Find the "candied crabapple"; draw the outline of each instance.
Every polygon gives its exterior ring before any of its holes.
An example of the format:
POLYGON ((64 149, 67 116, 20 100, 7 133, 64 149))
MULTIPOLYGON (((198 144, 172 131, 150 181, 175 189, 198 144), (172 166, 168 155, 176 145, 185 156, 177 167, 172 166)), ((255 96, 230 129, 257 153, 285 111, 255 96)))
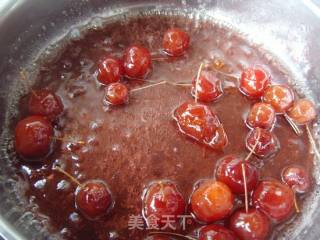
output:
POLYGON ((242 240, 262 240, 267 239, 271 228, 270 220, 268 218, 265 214, 256 209, 249 209, 247 213, 244 209, 240 209, 233 214, 230 219, 229 225, 230 229, 234 231, 240 238, 242 240))
POLYGON ((199 233, 199 240, 237 240, 237 238, 234 232, 220 225, 215 224, 211 224, 200 228, 199 233))
POLYGON ((305 168, 304 168, 300 166, 289 166, 282 171, 282 181, 288 185, 290 187, 296 192, 301 194, 306 192, 310 190, 311 184, 311 180, 309 175, 305 168))
POLYGON ((260 103, 255 103, 251 108, 246 120, 247 125, 252 128, 256 128, 257 127, 267 129, 271 129, 273 126, 276 120, 276 115, 275 111, 271 105, 266 103, 264 103, 258 102, 260 103))
POLYGON ((33 90, 29 99, 28 108, 30 114, 35 115, 40 115, 45 116, 51 119, 57 118, 56 117, 60 114, 61 114, 64 108, 64 107, 60 98, 60 97, 50 90, 44 89, 40 90, 33 90))
POLYGON ((292 189, 279 181, 274 179, 266 180, 260 182, 253 194, 253 199, 252 199, 254 206, 263 212, 272 219, 277 222, 285 220, 292 214, 294 207, 294 193, 292 189))
POLYGON ((294 94, 292 90, 292 89, 285 85, 274 85, 267 87, 264 92, 263 99, 264 103, 269 103, 275 109, 276 113, 281 114, 285 113, 293 104, 294 100, 294 94))
POLYGON ((105 102, 112 105, 121 105, 127 103, 129 99, 129 93, 128 89, 125 84, 120 83, 116 82, 118 83, 112 83, 107 86, 105 92, 105 102))
POLYGON ((211 111, 209 107, 205 105, 197 103, 191 102, 186 102, 181 105, 174 110, 173 117, 182 133, 216 150, 221 150, 227 145, 228 141, 227 136, 223 127, 217 115, 211 111))
POLYGON ((272 156, 277 153, 280 147, 280 144, 278 139, 274 133, 268 130, 260 128, 255 128, 249 132, 247 137, 246 140, 246 147, 249 151, 253 151, 254 152, 252 153, 261 158, 264 158, 272 156))
POLYGON ((123 57, 124 71, 125 75, 130 78, 143 78, 151 71, 152 67, 152 63, 151 56, 149 50, 141 46, 135 45, 128 47, 125 52, 123 57))
POLYGON ((104 58, 98 65, 98 75, 97 77, 100 82, 106 85, 112 83, 120 81, 123 74, 123 65, 121 61, 115 58, 111 57, 106 57, 108 58, 104 58))
POLYGON ((33 115, 23 119, 18 122, 15 129, 15 148, 18 154, 19 154, 23 157, 30 159, 44 157, 50 153, 52 140, 54 133, 53 127, 49 121, 45 117, 37 115, 33 115))
POLYGON ((234 195, 230 189, 227 185, 220 181, 213 180, 209 180, 200 184, 200 186, 192 193, 190 202, 191 206, 191 211, 196 219, 202 222, 208 223, 220 220, 225 218, 229 216, 233 210, 234 204, 234 195))
POLYGON ((113 207, 114 203, 111 192, 109 188, 104 181, 98 180, 90 180, 80 185, 76 190, 75 197, 75 201, 76 207, 87 219, 91 220, 95 220, 100 218, 107 214, 111 209, 113 207))
POLYGON ((256 67, 249 68, 245 70, 241 73, 240 80, 240 85, 239 87, 241 92, 245 95, 251 98, 260 98, 263 94, 263 93, 266 88, 270 83, 270 74, 260 66, 254 66, 256 67))
POLYGON ((158 227, 162 227, 165 223, 167 216, 171 216, 176 223, 178 222, 179 216, 184 214, 186 209, 185 201, 182 195, 178 189, 175 183, 168 181, 158 181, 153 183, 149 186, 144 194, 143 199, 143 215, 145 219, 148 226, 151 224, 152 218, 156 221, 158 227))
POLYGON ((258 170, 255 166, 251 165, 248 161, 244 162, 244 160, 234 155, 228 155, 220 160, 218 167, 216 171, 216 176, 217 180, 222 182, 229 186, 232 192, 236 194, 244 194, 244 185, 242 167, 242 163, 244 164, 246 175, 246 180, 247 190, 250 191, 254 190, 258 182, 259 176, 258 170))
POLYGON ((291 119, 297 124, 301 125, 310 123, 312 121, 316 118, 317 114, 317 112, 315 106, 313 102, 307 99, 300 99, 296 101, 291 109, 289 109, 288 114, 291 119))
POLYGON ((181 55, 185 53, 185 51, 189 48, 190 38, 188 34, 184 31, 182 29, 176 28, 171 28, 165 32, 163 39, 163 44, 162 42, 164 52, 170 56, 172 56, 176 57, 181 55))
POLYGON ((196 82, 197 78, 197 76, 193 78, 192 84, 192 88, 191 93, 193 97, 197 97, 197 99, 203 102, 210 102, 214 101, 222 95, 223 93, 221 82, 222 81, 217 78, 217 76, 211 71, 202 70, 200 75, 199 78, 198 82, 196 82))

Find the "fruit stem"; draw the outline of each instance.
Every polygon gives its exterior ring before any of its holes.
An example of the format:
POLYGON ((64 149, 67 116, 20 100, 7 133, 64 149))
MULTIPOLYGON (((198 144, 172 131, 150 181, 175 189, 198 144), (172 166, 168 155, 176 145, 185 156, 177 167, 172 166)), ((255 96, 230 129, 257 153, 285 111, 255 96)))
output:
POLYGON ((296 213, 300 213, 300 209, 297 201, 296 194, 295 192, 294 195, 294 204, 296 211, 296 213))
POLYGON ((190 240, 197 240, 197 239, 193 237, 180 234, 168 232, 150 232, 149 235, 164 235, 169 236, 178 237, 190 240))
POLYGON ((148 85, 143 87, 137 88, 130 90, 130 92, 134 92, 149 88, 160 85, 168 83, 166 81, 163 81, 153 84, 148 85))
POLYGON ((198 99, 198 88, 200 76, 203 66, 203 63, 201 63, 199 67, 196 80, 195 85, 195 103, 197 103, 198 99))
POLYGON ((255 149, 257 146, 259 142, 261 134, 261 131, 258 127, 258 136, 256 140, 255 144, 251 150, 250 148, 250 151, 248 155, 247 156, 244 161, 245 161, 249 160, 255 150, 255 149))
POLYGON ((317 145, 315 141, 312 133, 308 124, 305 125, 308 137, 313 150, 315 155, 316 155, 317 159, 320 160, 320 155, 319 151, 317 147, 317 145))
POLYGON ((165 61, 169 59, 170 58, 164 57, 157 57, 159 58, 156 57, 151 59, 153 60, 151 61, 165 61))
POLYGON ((165 82, 169 85, 178 86, 192 86, 192 84, 191 83, 183 82, 171 83, 173 82, 165 82))
POLYGON ((246 172, 244 163, 249 160, 253 153, 256 147, 259 142, 260 137, 261 133, 260 129, 258 129, 258 136, 256 140, 255 144, 251 150, 250 148, 250 151, 246 158, 243 161, 241 165, 242 171, 243 180, 244 184, 245 202, 245 210, 247 214, 249 208, 248 197, 247 183, 246 176, 246 172))
POLYGON ((58 165, 57 165, 53 167, 53 170, 55 170, 63 174, 68 177, 71 181, 75 183, 77 186, 82 187, 82 184, 74 177, 70 174, 64 170, 58 165))
POLYGON ((291 118, 285 113, 284 116, 286 120, 294 131, 296 135, 301 136, 303 132, 301 130, 291 118))
MULTIPOLYGON (((62 142, 71 141, 71 139, 68 139, 64 137, 58 137, 52 136, 51 138, 55 140, 58 140, 62 142)), ((81 141, 77 141, 78 144, 85 144, 85 142, 80 140, 81 141)))
POLYGON ((245 210, 247 214, 248 212, 248 207, 249 209, 248 204, 249 206, 248 201, 248 197, 247 184, 246 175, 246 171, 245 166, 243 161, 241 165, 243 178, 244 183, 244 187, 245 199, 245 210))

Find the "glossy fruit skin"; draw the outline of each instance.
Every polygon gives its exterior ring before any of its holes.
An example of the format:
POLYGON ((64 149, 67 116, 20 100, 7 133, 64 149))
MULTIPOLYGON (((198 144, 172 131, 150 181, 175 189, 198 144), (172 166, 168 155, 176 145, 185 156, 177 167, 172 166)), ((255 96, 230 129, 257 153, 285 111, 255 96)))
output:
POLYGON ((251 131, 250 131, 246 139, 246 146, 249 152, 254 148, 253 152, 255 155, 261 158, 265 158, 273 156, 278 152, 280 148, 280 144, 278 139, 273 132, 271 132, 268 130, 259 128, 255 128, 251 131), (254 147, 257 141, 258 141, 258 143, 255 148, 254 147))
POLYGON ((294 190, 295 192, 303 194, 309 191, 311 187, 311 180, 307 170, 300 166, 290 166, 286 168, 285 168, 282 173, 282 181, 294 190))
POLYGON ((270 83, 270 75, 260 66, 254 66, 256 67, 246 69, 246 70, 242 72, 240 79, 240 84, 239 88, 242 93, 247 96, 251 98, 260 98, 263 94, 263 93, 266 88, 270 83))
POLYGON ((190 38, 188 34, 184 31, 182 29, 176 28, 171 28, 165 32, 163 39, 163 44, 162 42, 164 52, 170 56, 172 56, 176 57, 184 54, 189 47, 190 42, 190 38))
POLYGON ((156 217, 158 227, 163 227, 165 224, 166 216, 172 216, 172 219, 178 222, 179 218, 177 217, 185 213, 186 207, 185 201, 182 195, 178 189, 176 184, 170 181, 158 181, 151 184, 148 188, 143 197, 143 215, 145 219, 148 226, 152 225, 150 218, 151 216, 156 217))
POLYGON ((123 69, 123 65, 121 61, 115 58, 111 57, 108 57, 104 59, 98 64, 98 74, 97 79, 98 77, 99 82, 106 85, 112 83, 120 81, 124 71, 123 69))
POLYGON ((216 76, 212 71, 210 71, 202 70, 197 84, 196 82, 198 76, 195 76, 192 82, 192 88, 191 93, 193 97, 197 97, 198 101, 205 102, 211 102, 217 100, 223 93, 221 81, 216 76), (196 84, 197 86, 197 96, 196 95, 196 84))
POLYGON ((251 128, 255 128, 257 127, 265 129, 272 129, 275 123, 276 119, 276 113, 272 106, 270 104, 264 103, 258 102, 260 103, 255 103, 252 107, 247 117, 246 121, 247 125, 251 128))
POLYGON ((314 103, 307 99, 300 99, 296 101, 293 106, 288 112, 289 117, 293 120, 296 124, 301 125, 307 124, 311 122, 316 118, 317 114, 317 112, 314 103))
POLYGON ((233 193, 238 194, 244 194, 244 185, 242 169, 242 163, 244 164, 246 175, 246 179, 247 189, 250 193, 256 186, 258 182, 259 177, 259 173, 257 168, 249 163, 248 161, 245 162, 240 158, 234 155, 228 155, 221 159, 218 166, 216 173, 216 179, 224 183, 229 186, 233 193))
POLYGON ((123 58, 124 72, 127 77, 132 78, 145 78, 148 73, 152 70, 152 63, 151 56, 149 50, 141 46, 135 45, 128 47, 125 52, 123 58))
POLYGON ((294 94, 292 90, 292 89, 285 85, 272 85, 265 89, 263 97, 263 102, 268 103, 275 109, 276 113, 281 114, 285 113, 293 104, 294 102, 294 94))
POLYGON ((212 180, 208 180, 202 183, 201 183, 199 187, 192 193, 191 198, 191 211, 197 220, 201 222, 208 223, 220 220, 225 218, 229 216, 233 210, 234 204, 234 198, 233 194, 230 189, 227 185, 219 181, 212 180))
POLYGON ((277 180, 272 179, 270 180, 265 180, 259 183, 259 184, 254 192, 253 197, 253 202, 254 206, 263 212, 272 219, 277 222, 285 220, 292 214, 294 207, 294 193, 291 188, 277 180))
POLYGON ((220 225, 215 224, 211 224, 200 228, 199 233, 199 240, 237 240, 237 238, 234 232, 220 225))
POLYGON ((103 181, 99 180, 91 180, 84 183, 76 189, 75 200, 76 207, 87 219, 92 220, 96 220, 106 215, 110 211, 114 204, 113 198, 111 193, 107 185, 103 181))
POLYGON ((52 140, 54 133, 53 128, 51 124, 45 117, 37 115, 33 115, 23 119, 18 122, 15 129, 15 148, 17 153, 28 160, 38 160, 35 158, 39 158, 47 156, 50 153, 52 140))
POLYGON ((271 229, 270 221, 267 216, 263 213, 256 209, 249 209, 247 213, 244 209, 242 209, 237 211, 231 216, 229 225, 232 230, 238 235, 241 240, 263 240, 267 239, 271 229))
POLYGON ((129 99, 129 93, 128 89, 124 84, 120 83, 111 83, 106 87, 105 94, 105 102, 112 105, 120 105, 128 103, 129 99))
POLYGON ((40 115, 45 116, 50 119, 54 119, 63 112, 64 107, 61 100, 59 96, 58 96, 53 92, 49 90, 45 89, 41 89, 43 90, 34 90, 31 94, 30 99, 29 97, 28 109, 30 114, 35 115, 40 115))
POLYGON ((218 118, 217 115, 212 112, 208 106, 202 104, 191 102, 184 103, 174 110, 173 117, 182 133, 216 150, 222 150, 228 143, 228 139, 223 127, 218 118))

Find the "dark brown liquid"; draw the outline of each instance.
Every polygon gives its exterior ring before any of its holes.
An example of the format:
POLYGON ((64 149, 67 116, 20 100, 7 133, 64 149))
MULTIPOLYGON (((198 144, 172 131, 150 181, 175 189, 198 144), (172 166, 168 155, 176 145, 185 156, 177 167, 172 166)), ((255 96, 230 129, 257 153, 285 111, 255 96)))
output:
MULTIPOLYGON (((183 102, 192 100, 189 87, 179 87, 163 85, 132 93, 128 105, 116 107, 106 107, 103 103, 104 89, 97 82, 95 74, 98 60, 107 55, 121 56, 124 49, 131 44, 140 44, 150 49, 154 57, 159 57, 163 33, 171 26, 180 27, 186 30, 191 36, 191 46, 185 56, 169 61, 153 61, 153 73, 147 79, 155 81, 190 82, 197 71, 201 61, 219 58, 225 61, 228 72, 237 75, 246 67, 257 63, 267 66, 275 82, 284 82, 288 77, 257 49, 249 44, 237 35, 210 22, 199 23, 180 17, 168 17, 150 16, 122 22, 111 23, 103 29, 89 31, 82 39, 71 42, 55 60, 42 64, 39 76, 39 87, 47 87, 56 91, 63 100, 65 112, 58 122, 57 130, 66 139, 59 144, 43 166, 20 165, 19 169, 30 183, 30 188, 27 192, 28 197, 35 197, 35 201, 40 207, 40 212, 49 216, 53 231, 60 231, 68 239, 106 239, 110 232, 116 232, 120 237, 115 239, 143 239, 146 234, 145 230, 128 231, 129 216, 141 214, 141 195, 146 185, 153 180, 168 179, 175 181, 187 201, 196 182, 201 179, 213 177, 217 160, 229 153, 246 155, 245 138, 249 131, 244 122, 245 117, 252 102, 240 93, 233 81, 225 82, 225 91, 222 97, 216 102, 208 104, 218 115, 224 126, 230 142, 223 152, 215 152, 186 137, 179 132, 172 118, 172 111, 183 102), (101 179, 107 182, 111 189, 116 203, 112 213, 100 220, 94 222, 86 220, 75 208, 74 193, 76 186, 63 175, 51 170, 53 163, 58 163, 79 180, 101 179)), ((283 168, 292 164, 299 164, 306 167, 308 171, 312 171, 312 157, 309 153, 309 146, 306 135, 297 137, 282 116, 278 116, 274 131, 280 141, 281 147, 280 152, 272 159, 254 160, 261 169, 261 178, 272 177, 279 179, 283 168)), ((127 80, 126 84, 131 89, 149 84, 139 81, 127 80)), ((194 229, 196 224, 190 224, 184 233, 189 233, 194 229)), ((21 102, 22 113, 26 107, 25 100, 21 102)))

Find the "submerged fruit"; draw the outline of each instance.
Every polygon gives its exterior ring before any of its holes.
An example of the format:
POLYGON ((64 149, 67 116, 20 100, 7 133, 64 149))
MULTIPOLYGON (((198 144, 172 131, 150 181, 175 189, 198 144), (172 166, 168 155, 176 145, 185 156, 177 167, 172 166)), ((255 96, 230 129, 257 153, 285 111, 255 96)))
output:
POLYGON ((284 113, 293 105, 294 99, 294 95, 292 89, 287 86, 283 85, 272 85, 267 88, 264 92, 263 99, 264 102, 270 104, 274 108, 277 113, 284 113))
POLYGON ((294 193, 291 188, 277 180, 263 180, 258 186, 254 192, 253 197, 253 203, 256 207, 262 211, 272 219, 278 222, 285 220, 292 214, 294 207, 294 193))
POLYGON ((244 209, 243 209, 235 212, 232 216, 230 220, 230 228, 239 236, 241 240, 263 240, 267 239, 271 229, 271 225, 269 219, 263 213, 256 209, 249 209, 247 213, 244 209))
POLYGON ((269 73, 260 66, 256 66, 256 67, 246 69, 246 70, 242 72, 240 79, 240 85, 239 87, 241 92, 247 96, 251 98, 258 98, 262 96, 266 88, 270 83, 270 77, 269 73))
POLYGON ((35 116, 30 116, 24 119, 20 120, 16 126, 15 131, 15 148, 18 154, 28 159, 44 157, 50 152, 54 132, 50 122, 46 118, 42 116, 34 115, 35 116))
POLYGON ((189 47, 190 38, 188 34, 184 31, 182 29, 176 28, 171 28, 165 32, 163 40, 163 49, 165 53, 166 53, 170 56, 175 56, 173 57, 179 56, 185 53, 185 52, 189 47))
POLYGON ((100 62, 98 66, 98 75, 97 77, 100 82, 107 85, 108 84, 120 81, 121 78, 123 74, 123 65, 121 61, 115 58, 111 57, 107 57, 100 62))
POLYGON ((107 185, 103 181, 99 180, 91 180, 77 187, 75 199, 76 206, 84 216, 91 220, 95 220, 100 218, 108 213, 113 206, 113 201, 111 193, 107 185))
POLYGON ((173 116, 181 132, 186 135, 212 148, 217 150, 221 150, 227 145, 228 141, 227 136, 223 127, 219 120, 218 116, 212 112, 208 106, 192 102, 190 103, 186 102, 175 109, 173 116))
POLYGON ((260 128, 267 129, 271 129, 273 126, 276 120, 276 115, 275 111, 271 105, 266 103, 264 103, 258 102, 260 103, 255 103, 252 107, 247 117, 246 123, 247 123, 249 127, 254 128, 258 127, 260 128))
POLYGON ((220 225, 215 224, 211 224, 200 228, 199 233, 199 240, 237 240, 237 238, 234 232, 220 225))
POLYGON ((143 198, 143 215, 145 219, 148 226, 157 223, 158 227, 162 227, 167 219, 168 216, 170 216, 170 220, 176 222, 180 219, 177 218, 185 213, 186 205, 184 199, 182 195, 178 190, 176 185, 172 182, 168 181, 159 181, 150 185, 147 190, 143 198))
POLYGON ((192 96, 203 102, 211 102, 217 100, 223 93, 221 82, 213 72, 202 70, 200 74, 198 82, 197 80, 197 76, 193 79, 192 86, 192 91, 191 89, 192 96))
POLYGON ((244 162, 244 160, 233 155, 227 155, 220 161, 216 172, 216 176, 217 180, 221 181, 229 186, 233 193, 238 194, 244 194, 244 184, 242 168, 242 164, 244 164, 245 170, 247 190, 252 191, 255 187, 257 185, 259 176, 257 168, 252 165, 248 162, 244 162))
POLYGON ((208 180, 203 183, 192 193, 191 198, 191 210, 194 215, 199 221, 207 223, 220 220, 225 218, 229 216, 233 209, 234 205, 234 197, 229 187, 225 184, 219 181, 212 180, 208 180))
POLYGON ((132 46, 128 48, 127 48, 124 54, 123 60, 124 68, 124 72, 127 77, 132 78, 144 78, 151 71, 152 67, 152 63, 151 56, 149 50, 141 46, 135 45, 132 46))
POLYGON ((314 103, 307 99, 300 99, 296 101, 293 106, 288 112, 289 117, 297 124, 301 125, 310 123, 311 122, 316 118, 317 114, 316 109, 314 103))
POLYGON ((48 117, 50 119, 54 119, 63 112, 64 107, 60 98, 60 97, 50 90, 44 89, 40 90, 33 90, 29 99, 29 104, 28 106, 30 114, 35 115, 40 115, 48 117))

